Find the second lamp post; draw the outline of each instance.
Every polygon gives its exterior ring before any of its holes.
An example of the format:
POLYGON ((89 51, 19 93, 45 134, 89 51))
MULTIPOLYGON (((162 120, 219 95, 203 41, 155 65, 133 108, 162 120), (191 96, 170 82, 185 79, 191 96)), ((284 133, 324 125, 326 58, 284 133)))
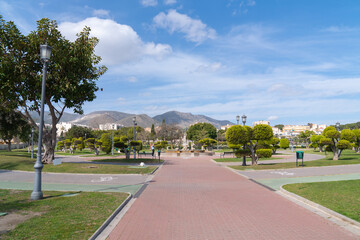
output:
MULTIPOLYGON (((243 126, 245 126, 247 117, 245 114, 241 117, 242 119, 243 126)), ((244 154, 243 159, 243 161, 242 166, 246 166, 246 157, 244 154)), ((244 143, 243 148, 245 150, 246 145, 244 143)))

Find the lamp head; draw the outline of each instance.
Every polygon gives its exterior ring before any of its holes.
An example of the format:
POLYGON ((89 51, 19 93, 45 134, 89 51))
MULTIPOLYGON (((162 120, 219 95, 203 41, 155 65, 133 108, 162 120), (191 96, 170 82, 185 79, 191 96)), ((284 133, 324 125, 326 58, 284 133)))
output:
POLYGON ((52 47, 48 46, 50 45, 45 44, 44 45, 40 45, 40 58, 42 62, 49 62, 50 60, 52 47))
POLYGON ((242 117, 242 121, 244 125, 246 122, 247 116, 244 114, 242 117))

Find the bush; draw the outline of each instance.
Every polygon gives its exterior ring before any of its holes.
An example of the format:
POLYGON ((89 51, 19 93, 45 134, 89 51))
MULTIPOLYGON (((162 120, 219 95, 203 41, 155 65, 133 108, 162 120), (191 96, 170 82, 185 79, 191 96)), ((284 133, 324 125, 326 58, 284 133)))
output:
POLYGON ((270 149, 258 149, 257 151, 256 149, 256 153, 258 157, 259 158, 270 158, 272 155, 272 150, 270 149))
POLYGON ((112 139, 110 135, 111 134, 105 133, 101 135, 100 141, 102 142, 101 149, 103 151, 107 153, 105 154, 109 154, 111 152, 112 148, 112 139))
POLYGON ((251 151, 248 149, 239 149, 235 151, 235 156, 238 158, 245 156, 249 156, 251 155, 251 151))
POLYGON ((280 140, 280 148, 287 149, 285 148, 289 148, 289 140, 285 138, 281 139, 280 140))

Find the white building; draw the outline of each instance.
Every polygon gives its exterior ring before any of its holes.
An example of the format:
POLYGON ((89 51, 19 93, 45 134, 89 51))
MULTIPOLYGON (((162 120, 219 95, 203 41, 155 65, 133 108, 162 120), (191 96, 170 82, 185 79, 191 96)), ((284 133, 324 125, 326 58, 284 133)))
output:
POLYGON ((107 123, 105 124, 99 124, 99 129, 102 130, 117 130, 125 126, 123 126, 123 125, 115 123, 107 123))
POLYGON ((270 125, 270 122, 269 121, 261 120, 259 121, 257 121, 253 122, 253 126, 255 126, 261 124, 270 125))
POLYGON ((86 125, 80 124, 76 124, 69 122, 61 122, 57 124, 56 123, 57 135, 57 136, 61 136, 61 133, 65 134, 66 132, 74 126, 76 125, 77 126, 85 127, 90 128, 86 125))
POLYGON ((228 125, 224 125, 220 127, 222 129, 220 130, 225 130, 225 131, 229 128, 235 125, 231 124, 226 124, 228 125))

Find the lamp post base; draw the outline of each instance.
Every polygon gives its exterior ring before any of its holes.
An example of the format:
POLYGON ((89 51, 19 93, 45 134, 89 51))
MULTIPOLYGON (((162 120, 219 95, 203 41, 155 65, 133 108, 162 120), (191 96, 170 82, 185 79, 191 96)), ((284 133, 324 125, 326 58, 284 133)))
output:
POLYGON ((43 194, 40 190, 40 192, 32 192, 31 195, 31 200, 39 200, 43 198, 43 194))
POLYGON ((246 163, 246 158, 247 157, 243 156, 243 161, 242 166, 247 166, 246 163))

